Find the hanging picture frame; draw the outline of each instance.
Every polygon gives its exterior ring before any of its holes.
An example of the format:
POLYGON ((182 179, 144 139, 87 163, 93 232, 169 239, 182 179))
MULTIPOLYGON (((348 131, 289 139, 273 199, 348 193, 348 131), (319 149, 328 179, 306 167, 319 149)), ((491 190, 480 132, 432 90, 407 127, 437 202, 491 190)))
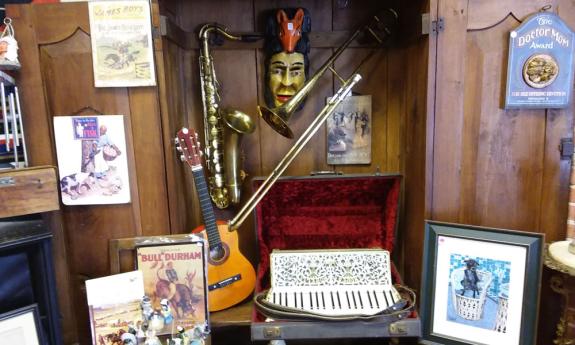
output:
POLYGON ((421 302, 422 334, 423 344, 461 345, 466 344, 497 345, 501 344, 516 345, 535 344, 540 283, 542 268, 543 234, 428 221, 425 228, 421 302))
POLYGON ((89 1, 89 12, 92 50, 93 68, 95 87, 123 87, 152 86, 156 85, 153 52, 153 43, 151 31, 150 1, 140 0, 130 1, 89 1))
POLYGON ((124 119, 124 115, 93 115, 91 116, 57 116, 53 117, 56 149, 59 169, 61 198, 64 205, 123 204, 131 201, 124 119))
POLYGON ((571 101, 573 86, 573 59, 575 55, 575 34, 559 16, 553 13, 543 11, 532 15, 523 21, 521 25, 509 32, 509 49, 505 98, 505 109, 518 108, 567 108, 571 101))
POLYGON ((328 119, 326 124, 327 130, 327 164, 331 165, 352 164, 371 164, 372 106, 371 95, 350 95, 344 99, 328 119))
POLYGON ((10 344, 29 345, 42 345, 46 343, 43 333, 39 315, 38 306, 34 304, 32 305, 17 309, 0 315, 0 339, 2 339, 2 343, 10 344))

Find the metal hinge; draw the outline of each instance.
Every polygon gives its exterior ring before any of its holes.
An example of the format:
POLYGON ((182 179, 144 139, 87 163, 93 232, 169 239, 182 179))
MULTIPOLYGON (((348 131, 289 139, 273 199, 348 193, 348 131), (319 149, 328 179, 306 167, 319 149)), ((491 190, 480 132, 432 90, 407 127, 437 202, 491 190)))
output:
POLYGON ((430 22, 430 14, 428 13, 423 13, 422 16, 422 35, 428 35, 431 31, 433 34, 437 34, 439 32, 444 30, 444 19, 440 17, 436 20, 430 22))
POLYGON ((560 159, 563 160, 569 160, 574 154, 574 146, 573 139, 571 138, 561 138, 559 146, 560 155, 560 159))
POLYGON ((431 27, 432 33, 436 34, 443 31, 444 29, 444 19, 440 17, 436 21, 432 21, 431 23, 431 27))

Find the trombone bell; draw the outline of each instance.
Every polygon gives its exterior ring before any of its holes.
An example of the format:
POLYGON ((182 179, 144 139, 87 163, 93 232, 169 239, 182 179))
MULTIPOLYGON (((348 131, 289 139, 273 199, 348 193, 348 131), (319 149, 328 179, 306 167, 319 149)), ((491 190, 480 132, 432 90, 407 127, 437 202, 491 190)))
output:
POLYGON ((288 118, 286 120, 281 116, 275 113, 273 109, 268 109, 267 107, 259 106, 257 107, 259 116, 263 118, 269 126, 270 126, 278 133, 287 138, 292 139, 294 136, 292 131, 289 127, 287 123, 289 116, 285 116, 288 118))

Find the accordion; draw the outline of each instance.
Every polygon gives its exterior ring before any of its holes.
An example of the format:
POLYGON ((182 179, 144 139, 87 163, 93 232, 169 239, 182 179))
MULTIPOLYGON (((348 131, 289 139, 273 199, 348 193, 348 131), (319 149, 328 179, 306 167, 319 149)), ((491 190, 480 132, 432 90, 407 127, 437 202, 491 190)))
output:
POLYGON ((264 298, 267 306, 274 306, 281 310, 300 311, 305 314, 340 318, 360 316, 372 316, 394 312, 402 309, 407 303, 392 284, 390 269, 390 257, 388 251, 379 249, 346 249, 342 250, 274 250, 270 256, 271 286, 264 298))

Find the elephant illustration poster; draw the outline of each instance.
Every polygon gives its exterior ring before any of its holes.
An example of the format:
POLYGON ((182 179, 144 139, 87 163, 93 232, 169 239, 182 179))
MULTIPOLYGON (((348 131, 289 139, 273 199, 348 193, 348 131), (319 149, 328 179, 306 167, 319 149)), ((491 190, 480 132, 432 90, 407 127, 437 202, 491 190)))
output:
POLYGON ((137 247, 137 266, 144 276, 144 293, 150 300, 152 308, 166 313, 168 308, 173 318, 172 322, 165 322, 164 327, 157 332, 157 334, 177 334, 177 327, 180 326, 187 330, 198 326, 207 327, 208 323, 204 245, 203 241, 195 242, 161 244, 137 247))
POLYGON ((96 87, 121 87, 152 86, 156 84, 153 56, 153 47, 151 35, 151 22, 149 1, 99 1, 89 2, 90 25, 91 35, 94 78, 96 87))

